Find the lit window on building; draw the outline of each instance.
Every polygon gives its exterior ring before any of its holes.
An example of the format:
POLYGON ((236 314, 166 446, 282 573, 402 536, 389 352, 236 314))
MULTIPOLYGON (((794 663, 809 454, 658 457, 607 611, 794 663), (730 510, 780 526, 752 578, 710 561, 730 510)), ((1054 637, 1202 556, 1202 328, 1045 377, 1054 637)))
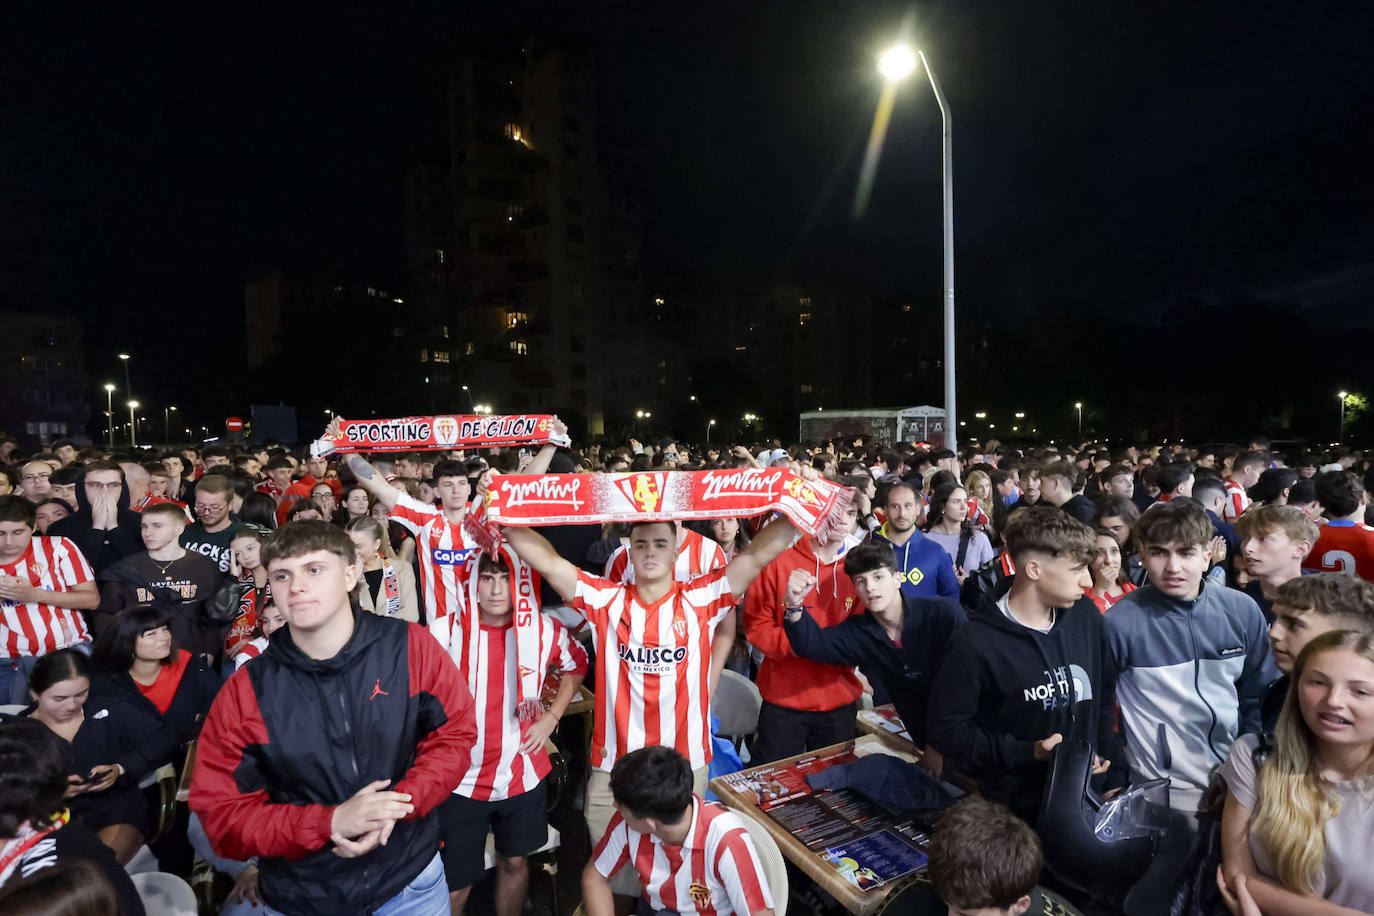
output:
POLYGON ((804 326, 811 320, 812 314, 809 312, 802 312, 799 316, 799 324, 804 326))
POLYGON ((508 222, 512 222, 523 216, 523 206, 519 204, 508 204, 506 209, 508 222))
POLYGON ((429 353, 428 349, 421 349, 419 352, 419 361, 423 363, 428 362, 429 358, 429 353))
POLYGON ((801 384, 800 387, 800 394, 811 394, 813 391, 813 386, 810 384, 801 384))
POLYGON ((657 297, 653 300, 655 305, 661 307, 665 305, 665 300, 661 297, 657 297))
POLYGON ((507 123, 504 130, 506 138, 519 142, 522 140, 522 134, 520 126, 514 123, 507 123))
POLYGON ((474 342, 470 341, 465 344, 465 355, 470 357, 475 355, 476 351, 476 347, 474 342))
POLYGON ((435 363, 448 363, 450 360, 450 354, 448 350, 435 350, 433 353, 433 359, 435 363))
POLYGON ((506 314, 506 322, 507 328, 514 328, 520 325, 528 322, 528 313, 521 311, 508 311, 506 314))
POLYGON ((450 329, 448 325, 441 325, 440 328, 441 336, 447 340, 450 336, 450 329))
POLYGON ((812 299, 808 296, 799 298, 798 304, 803 307, 810 307, 812 303, 812 299))
POLYGON ((509 347, 512 353, 522 357, 528 354, 527 342, 523 340, 514 340, 510 342, 509 347))
POLYGON ((902 307, 902 311, 905 313, 910 313, 912 310, 912 306, 909 304, 904 304, 902 307))

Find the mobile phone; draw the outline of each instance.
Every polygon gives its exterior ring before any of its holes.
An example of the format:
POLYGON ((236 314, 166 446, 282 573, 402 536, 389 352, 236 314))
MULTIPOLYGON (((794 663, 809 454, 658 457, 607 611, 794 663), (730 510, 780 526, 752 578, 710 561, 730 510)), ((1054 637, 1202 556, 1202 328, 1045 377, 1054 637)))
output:
POLYGON ((519 451, 519 457, 522 459, 526 459, 530 457, 532 452, 527 448, 521 448, 519 451))

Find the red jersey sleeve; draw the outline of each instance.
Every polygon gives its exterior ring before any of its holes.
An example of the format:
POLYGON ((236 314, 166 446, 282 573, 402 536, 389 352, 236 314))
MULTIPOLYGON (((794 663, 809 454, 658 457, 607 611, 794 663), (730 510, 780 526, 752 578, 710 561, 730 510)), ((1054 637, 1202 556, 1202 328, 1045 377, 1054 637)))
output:
POLYGON ((397 501, 389 516, 414 534, 420 533, 424 526, 441 514, 438 509, 428 506, 406 493, 402 492, 398 495, 397 501))
POLYGON ((569 631, 558 622, 548 617, 541 618, 554 626, 555 644, 557 655, 557 663, 562 672, 585 677, 588 667, 588 656, 581 644, 571 637, 569 631))
POLYGON ((574 595, 568 606, 582 613, 594 628, 601 628, 607 619, 607 611, 612 602, 620 598, 625 587, 607 579, 596 577, 582 570, 578 570, 578 580, 574 595))
POLYGON ((722 884, 726 887, 734 912, 738 914, 752 914, 774 907, 770 891, 762 876, 762 869, 752 841, 744 827, 730 830, 717 844, 713 866, 722 884))
POLYGON ((629 829, 620 814, 616 813, 612 817, 604 836, 599 839, 592 855, 592 862, 599 873, 604 877, 608 877, 629 861, 629 829))

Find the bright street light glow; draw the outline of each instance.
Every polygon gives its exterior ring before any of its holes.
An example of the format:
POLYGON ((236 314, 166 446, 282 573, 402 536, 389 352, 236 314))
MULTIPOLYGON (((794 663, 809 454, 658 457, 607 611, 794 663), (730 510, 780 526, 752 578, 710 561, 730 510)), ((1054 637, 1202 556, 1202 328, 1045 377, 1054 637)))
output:
POLYGON ((892 47, 883 53, 878 62, 878 69, 888 82, 898 82, 902 80, 913 72, 917 62, 915 54, 908 46, 899 44, 892 47))
POLYGON ((115 390, 116 386, 108 383, 104 385, 104 391, 111 392, 115 390))
POLYGON ((1025 417, 1025 416, 1024 412, 1017 412, 1013 415, 1018 419, 1021 419, 1025 417))
POLYGON ((986 419, 986 412, 978 412, 974 414, 977 419, 986 419))
POLYGON ((1075 402, 1075 408, 1081 410, 1083 406, 1081 402, 1075 402))
POLYGON ((1348 396, 1348 392, 1342 391, 1337 394, 1339 398, 1344 401, 1348 396))
POLYGON ((130 400, 127 405, 131 409, 136 409, 140 406, 139 402, 135 400, 130 400))
POLYGON ((118 358, 122 360, 128 360, 131 358, 129 354, 122 353, 118 354, 118 358))

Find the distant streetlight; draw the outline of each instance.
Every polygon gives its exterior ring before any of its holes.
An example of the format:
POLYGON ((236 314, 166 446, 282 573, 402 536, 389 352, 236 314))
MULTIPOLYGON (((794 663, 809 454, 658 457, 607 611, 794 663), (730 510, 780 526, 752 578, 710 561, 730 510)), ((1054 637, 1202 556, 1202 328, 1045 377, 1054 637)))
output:
POLYGON ((986 412, 981 411, 975 413, 975 419, 986 419, 987 415, 986 412))
POLYGON ((469 399, 470 408, 474 414, 476 412, 476 408, 471 390, 468 385, 462 385, 461 388, 467 395, 469 399))
POLYGON ((117 356, 123 363, 126 380, 126 386, 125 391, 126 395, 126 399, 132 399, 132 394, 130 378, 130 368, 131 355, 126 353, 121 353, 117 356))
POLYGON ((130 443, 131 447, 137 447, 136 436, 136 422, 135 411, 140 405, 138 401, 134 400, 130 400, 127 404, 130 416, 130 443))
POLYGON ((110 448, 114 449, 114 432, 113 419, 112 396, 116 386, 111 383, 107 383, 103 386, 107 393, 108 442, 110 448))
POLYGON ((706 430, 706 441, 709 445, 711 434, 711 428, 718 422, 713 418, 708 420, 706 430))
POLYGON ((940 109, 942 120, 944 333, 944 373, 945 429, 957 429, 955 346, 953 215, 952 152, 952 119, 946 99, 923 51, 914 51, 906 44, 896 44, 879 58, 878 68, 885 80, 884 99, 879 103, 890 111, 897 85, 915 70, 917 59, 922 64, 940 109))
POLYGON ((1343 441, 1344 412, 1349 392, 1341 391, 1337 394, 1340 401, 1340 414, 1338 442, 1343 441))
POLYGON ((1078 435, 1081 441, 1082 435, 1082 410, 1083 406, 1082 402, 1075 402, 1075 406, 1078 416, 1078 435))
POLYGON ((169 413, 178 410, 175 406, 170 405, 164 408, 164 428, 165 444, 170 447, 170 436, 169 413))

